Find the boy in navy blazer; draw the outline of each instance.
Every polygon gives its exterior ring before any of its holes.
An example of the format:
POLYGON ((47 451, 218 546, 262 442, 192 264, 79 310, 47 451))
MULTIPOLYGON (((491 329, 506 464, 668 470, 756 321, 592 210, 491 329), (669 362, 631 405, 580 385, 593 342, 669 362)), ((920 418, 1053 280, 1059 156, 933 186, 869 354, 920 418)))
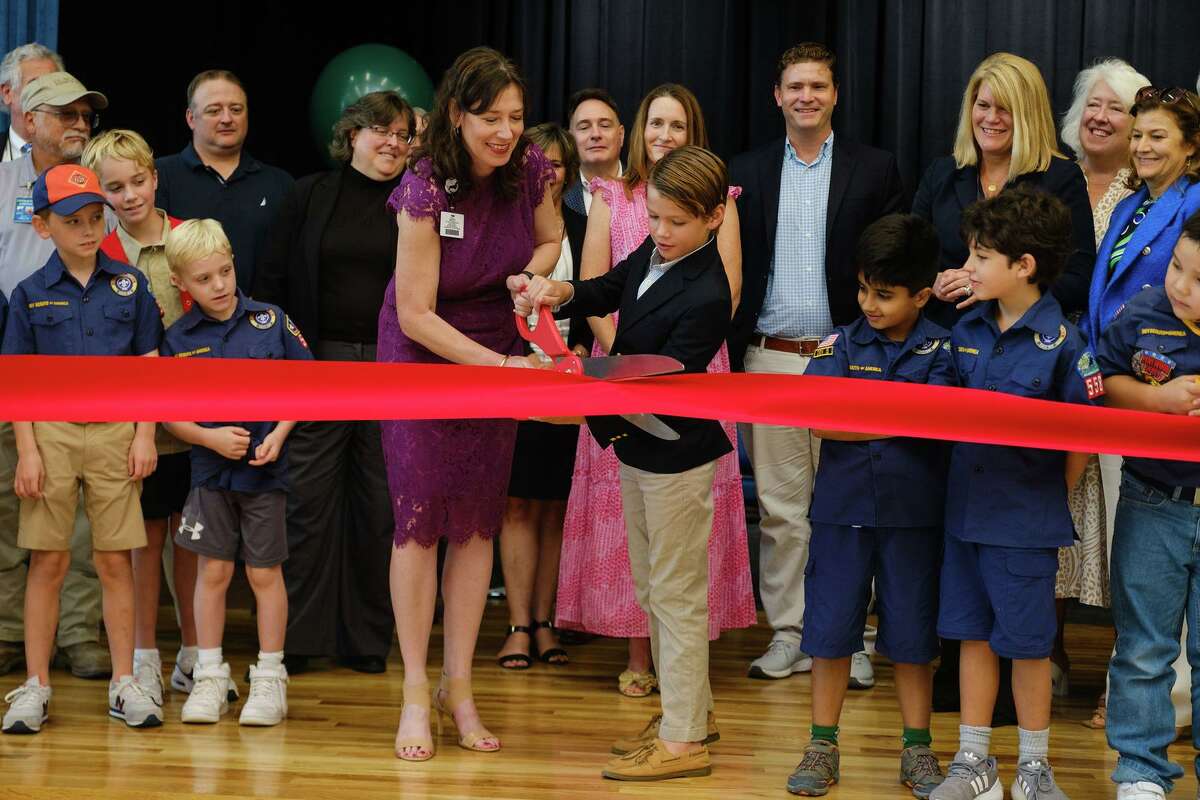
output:
MULTIPOLYGON (((632 571, 639 603, 649 616, 653 657, 658 667, 663 711, 638 736, 616 742, 612 750, 619 755, 601 773, 611 779, 643 781, 710 774, 711 768, 706 744, 718 739, 708 672, 707 545, 713 518, 712 483, 717 460, 733 448, 717 421, 666 417, 662 419, 681 435, 677 441, 659 440, 617 417, 590 417, 587 424, 602 447, 614 443, 621 465, 620 476, 632 571)), ((620 310, 612 354, 663 354, 682 361, 686 372, 703 373, 728 333, 732 308, 729 286, 714 237, 723 220, 729 175, 720 159, 702 147, 684 146, 664 157, 650 172, 647 198, 651 235, 640 248, 606 274, 592 280, 561 282, 519 275, 508 279, 517 313, 528 316, 540 305, 571 305, 572 313, 600 316, 620 310)))

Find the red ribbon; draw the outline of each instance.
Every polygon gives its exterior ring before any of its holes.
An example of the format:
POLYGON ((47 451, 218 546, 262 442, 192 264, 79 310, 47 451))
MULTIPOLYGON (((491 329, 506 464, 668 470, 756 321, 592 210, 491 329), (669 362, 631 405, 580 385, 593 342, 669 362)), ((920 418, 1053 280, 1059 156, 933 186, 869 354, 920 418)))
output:
POLYGON ((1196 461, 1200 459, 1200 419, 1032 400, 994 392, 878 381, 766 374, 673 375, 612 383, 547 371, 447 365, 113 357, 0 356, 0 420, 53 421, 279 420, 518 418, 634 413, 650 413, 793 426, 1196 461))

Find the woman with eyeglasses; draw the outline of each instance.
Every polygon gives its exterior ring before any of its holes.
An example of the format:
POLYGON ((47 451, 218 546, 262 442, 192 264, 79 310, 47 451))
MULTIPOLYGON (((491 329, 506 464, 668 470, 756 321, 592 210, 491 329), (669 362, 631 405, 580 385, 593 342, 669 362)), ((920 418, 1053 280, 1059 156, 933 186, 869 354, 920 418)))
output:
MULTIPOLYGON (((297 326, 309 336, 312 351, 319 360, 375 362, 377 319, 395 261, 398 225, 385 204, 402 177, 416 125, 412 107, 394 91, 368 93, 346 108, 334 127, 330 153, 342 165, 297 181, 269 235, 264 261, 258 265, 254 297, 283 306, 297 326)), ((388 574, 393 525, 379 425, 376 421, 300 423, 290 436, 289 451, 288 560, 283 568, 290 606, 286 645, 289 672, 303 671, 310 657, 329 656, 359 672, 384 672, 393 630, 388 574)))

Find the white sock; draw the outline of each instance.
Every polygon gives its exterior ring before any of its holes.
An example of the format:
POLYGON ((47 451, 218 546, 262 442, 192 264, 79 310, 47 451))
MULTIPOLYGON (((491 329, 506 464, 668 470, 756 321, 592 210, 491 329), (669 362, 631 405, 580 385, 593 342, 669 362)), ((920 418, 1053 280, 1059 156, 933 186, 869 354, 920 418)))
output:
POLYGON ((258 656, 258 661, 257 666, 260 668, 279 669, 283 665, 284 651, 270 652, 259 651, 258 656))
POLYGON ((223 662, 222 647, 214 648, 199 648, 197 651, 197 664, 202 667, 211 666, 220 666, 223 662))
POLYGON ((159 651, 157 648, 140 649, 134 648, 133 657, 135 668, 140 665, 146 663, 156 664, 161 666, 161 659, 159 651))
POLYGON ((198 648, 194 646, 181 646, 177 655, 176 662, 184 672, 189 672, 195 665, 197 661, 198 648))

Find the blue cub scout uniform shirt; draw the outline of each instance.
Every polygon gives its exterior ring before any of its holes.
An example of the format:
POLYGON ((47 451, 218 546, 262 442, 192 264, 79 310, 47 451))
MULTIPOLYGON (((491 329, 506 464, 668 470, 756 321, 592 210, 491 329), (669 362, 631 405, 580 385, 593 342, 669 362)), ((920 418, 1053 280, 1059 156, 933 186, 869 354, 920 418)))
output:
MULTIPOLYGON (((167 330, 163 340, 162 356, 181 357, 312 360, 312 356, 300 331, 278 307, 249 299, 239 289, 235 311, 228 321, 219 321, 206 316, 197 303, 167 330)), ((238 426, 250 431, 251 439, 247 454, 239 461, 232 461, 207 448, 195 445, 191 449, 192 486, 249 493, 287 489, 286 444, 277 461, 261 466, 249 466, 256 449, 276 426, 276 422, 260 421, 256 422, 198 422, 202 426, 211 428, 238 426)))
POLYGON ((0 292, 0 343, 3 342, 5 328, 5 324, 7 319, 8 307, 8 301, 2 290, 0 292))
POLYGON ((18 284, 9 302, 9 318, 1 350, 5 354, 73 355, 144 355, 157 349, 162 335, 161 316, 156 302, 151 294, 147 277, 134 267, 111 259, 101 252, 97 253, 96 267, 86 286, 82 286, 67 270, 56 250, 43 267, 18 284))
MULTIPOLYGON (((863 442, 822 440, 810 516, 814 523, 875 527, 936 527, 942 524, 946 474, 947 448, 944 442, 917 438, 895 437, 863 442)), ((804 374, 938 385, 955 385, 949 347, 950 332, 921 316, 904 343, 894 342, 871 327, 864 317, 825 338, 804 374)))
MULTIPOLYGON (((1024 447, 954 443, 952 450, 947 492, 945 525, 947 533, 966 542, 1021 548, 1046 548, 1072 545, 1075 530, 1069 512, 1065 476, 1066 456, 1065 452, 1024 447)), ((996 322, 996 301, 982 302, 966 313, 951 333, 951 348, 960 386, 1002 392, 1030 398, 1088 404, 1103 392, 1099 369, 1080 332, 1066 320, 1057 300, 1047 292, 1011 328, 1001 333, 996 322)))
MULTIPOLYGON (((1122 375, 1133 377, 1145 383, 1158 386, 1182 375, 1200 375, 1200 327, 1193 323, 1184 322, 1174 315, 1164 287, 1160 285, 1142 290, 1125 304, 1101 335, 1096 356, 1102 373, 1107 377, 1122 375)), ((1200 463, 1135 457, 1126 457, 1124 465, 1135 473, 1172 486, 1200 487, 1200 463)))

